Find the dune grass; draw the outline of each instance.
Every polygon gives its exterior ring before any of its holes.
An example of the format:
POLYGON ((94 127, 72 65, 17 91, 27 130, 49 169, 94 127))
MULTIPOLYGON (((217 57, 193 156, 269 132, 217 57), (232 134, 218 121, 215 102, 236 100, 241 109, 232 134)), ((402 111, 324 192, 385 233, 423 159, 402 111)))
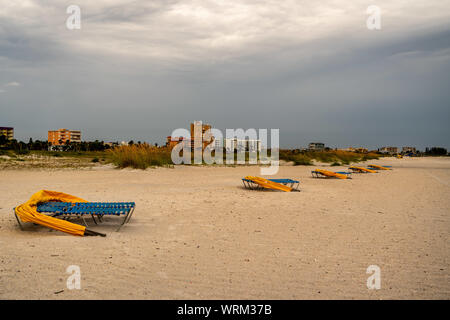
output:
POLYGON ((280 150, 280 160, 291 161, 296 165, 312 165, 314 160, 324 163, 329 163, 334 166, 343 165, 348 165, 352 163, 357 162, 365 161, 373 159, 378 159, 380 155, 373 153, 368 153, 366 154, 353 152, 332 150, 328 151, 307 151, 285 150, 280 150))
POLYGON ((286 161, 293 162, 295 166, 296 165, 313 165, 312 160, 312 158, 307 155, 303 154, 297 154, 290 152, 292 151, 286 150, 288 151, 280 151, 280 160, 284 160, 286 161))
POLYGON ((108 151, 111 162, 115 165, 120 168, 132 167, 138 169, 145 169, 149 167, 164 166, 168 166, 172 165, 171 152, 168 148, 161 148, 149 145, 150 144, 137 144, 139 145, 119 146, 108 151))
MULTIPOLYGON (((111 162, 120 168, 130 167, 140 169, 145 169, 148 167, 165 166, 169 166, 173 164, 171 158, 171 150, 167 148, 160 148, 151 146, 147 144, 122 146, 109 150, 111 162)), ((280 160, 291 161, 296 165, 313 165, 313 160, 324 163, 329 163, 333 166, 348 165, 352 163, 360 162, 374 159, 378 159, 380 155, 373 153, 362 153, 343 151, 332 150, 328 151, 308 151, 286 150, 280 150, 280 160)), ((248 161, 248 154, 246 154, 246 164, 248 161)))

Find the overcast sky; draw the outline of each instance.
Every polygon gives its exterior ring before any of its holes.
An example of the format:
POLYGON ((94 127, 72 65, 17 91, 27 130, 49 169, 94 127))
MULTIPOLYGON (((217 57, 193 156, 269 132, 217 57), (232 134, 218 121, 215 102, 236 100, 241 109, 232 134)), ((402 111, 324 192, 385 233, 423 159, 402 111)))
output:
POLYGON ((280 128, 281 147, 301 147, 312 141, 321 141, 332 147, 365 146, 371 148, 386 146, 450 146, 450 0, 321 0, 279 0, 185 0, 179 1, 157 0, 135 1, 101 0, 52 0, 42 1, 0 0, 0 126, 13 126, 16 139, 47 139, 47 130, 60 128, 81 129, 83 140, 127 141, 131 140, 163 143, 174 128, 188 128, 191 120, 203 120, 218 128, 280 128), (81 7, 81 30, 68 30, 66 8, 73 3, 81 7), (381 8, 381 30, 368 30, 366 9, 370 4, 381 8))

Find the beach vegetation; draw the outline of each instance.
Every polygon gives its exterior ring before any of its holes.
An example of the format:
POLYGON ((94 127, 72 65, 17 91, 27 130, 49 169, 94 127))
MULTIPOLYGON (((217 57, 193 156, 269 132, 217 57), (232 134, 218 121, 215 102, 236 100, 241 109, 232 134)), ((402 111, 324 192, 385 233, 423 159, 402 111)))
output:
POLYGON ((290 161, 294 163, 294 165, 312 165, 314 161, 325 163, 329 163, 333 166, 348 165, 352 163, 370 160, 373 159, 378 159, 381 155, 374 153, 361 153, 346 151, 336 150, 318 151, 300 150, 280 150, 280 160, 290 161))
POLYGON ((163 147, 161 148, 144 143, 142 144, 137 144, 118 146, 112 149, 108 150, 110 161, 119 168, 124 168, 129 167, 137 169, 145 169, 149 167, 166 166, 172 166, 171 153, 171 149, 163 147))

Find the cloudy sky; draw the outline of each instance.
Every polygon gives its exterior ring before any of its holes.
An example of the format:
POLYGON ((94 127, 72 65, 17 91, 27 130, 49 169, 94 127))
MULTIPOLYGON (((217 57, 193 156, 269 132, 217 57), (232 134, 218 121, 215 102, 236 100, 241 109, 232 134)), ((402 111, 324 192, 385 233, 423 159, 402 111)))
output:
POLYGON ((175 128, 189 128, 190 120, 203 120, 218 128, 279 128, 282 147, 301 147, 312 141, 321 141, 332 147, 365 146, 372 148, 388 145, 401 146, 450 146, 450 0, 324 0, 320 1, 284 0, 148 0, 142 1, 82 0, 0 0, 0 126, 14 126, 17 139, 47 139, 47 130, 61 128, 80 129, 85 140, 137 140, 162 143, 175 128), (366 25, 367 7, 376 4, 381 10, 381 30, 369 30, 366 25), (67 7, 74 4, 81 8, 81 30, 66 28, 67 7))

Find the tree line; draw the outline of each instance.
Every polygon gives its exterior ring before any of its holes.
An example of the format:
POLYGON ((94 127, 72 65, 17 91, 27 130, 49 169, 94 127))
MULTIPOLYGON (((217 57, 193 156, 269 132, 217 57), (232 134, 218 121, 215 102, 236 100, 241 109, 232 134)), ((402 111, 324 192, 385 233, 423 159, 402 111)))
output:
POLYGON ((28 143, 14 139, 8 140, 5 135, 0 135, 0 148, 3 150, 12 150, 19 153, 21 152, 34 151, 47 151, 51 150, 58 151, 74 151, 78 152, 87 151, 103 151, 111 147, 103 142, 98 140, 91 142, 84 141, 79 143, 76 143, 67 141, 63 144, 59 146, 53 146, 53 149, 50 149, 51 145, 48 141, 34 140, 31 137, 28 142, 28 143))
MULTIPOLYGON (((60 140, 60 145, 56 146, 52 146, 46 139, 45 141, 39 140, 34 140, 30 137, 28 143, 14 139, 9 140, 6 136, 0 134, 0 149, 5 150, 12 150, 19 153, 21 152, 36 151, 73 151, 77 152, 90 151, 103 151, 114 147, 119 145, 119 143, 115 142, 110 145, 98 140, 92 141, 73 142, 67 141, 63 144, 60 140)), ((135 142, 132 140, 127 143, 130 145, 136 144, 140 145, 142 141, 135 142)), ((157 142, 154 146, 158 147, 157 142)))

